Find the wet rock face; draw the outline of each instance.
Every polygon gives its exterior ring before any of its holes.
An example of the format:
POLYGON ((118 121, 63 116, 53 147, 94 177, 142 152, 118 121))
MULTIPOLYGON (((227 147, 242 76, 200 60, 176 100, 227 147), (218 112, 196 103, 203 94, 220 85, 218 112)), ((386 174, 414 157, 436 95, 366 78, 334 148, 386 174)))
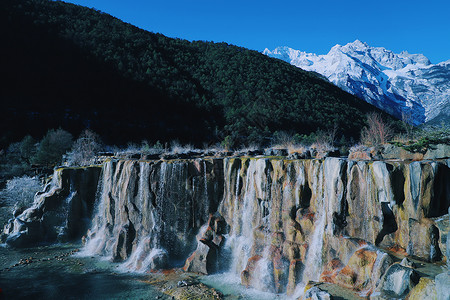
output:
MULTIPOLYGON (((419 282, 411 291, 408 295, 408 299, 411 300, 432 299, 436 299, 437 297, 436 286, 434 280, 430 279, 431 278, 422 277, 419 282)), ((449 294, 448 292, 447 295, 449 294)))
POLYGON ((219 216, 214 216, 211 214, 207 224, 202 228, 197 236, 197 248, 191 256, 186 261, 183 270, 187 272, 192 272, 204 274, 212 274, 224 269, 223 266, 223 247, 225 240, 224 235, 226 232, 226 225, 224 219, 219 216))
MULTIPOLYGON (((208 221, 210 214, 216 210, 220 198, 223 184, 222 165, 213 160, 199 160, 153 161, 135 161, 131 160, 111 161, 105 164, 103 171, 103 178, 97 211, 89 234, 86 238, 86 248, 90 253, 111 256, 114 261, 126 261, 129 268, 143 271, 154 264, 152 251, 162 251, 166 254, 169 263, 186 259, 195 248, 195 236, 199 231, 202 225, 208 221)), ((222 226, 218 221, 212 226, 222 226)), ((205 258, 209 257, 213 254, 205 253, 205 258)), ((205 250, 210 248, 205 244, 205 250)), ((206 243, 211 241, 205 238, 206 243)))
POLYGON ((93 212, 98 181, 101 170, 101 167, 88 167, 84 168, 67 168, 55 169, 52 181, 45 187, 43 191, 36 194, 33 205, 22 212, 15 212, 14 217, 5 227, 2 236, 2 240, 11 246, 18 247, 27 247, 37 243, 44 242, 65 241, 80 238, 88 229, 93 212))
POLYGON ((403 298, 419 283, 420 277, 418 273, 414 269, 404 266, 400 264, 393 264, 386 272, 383 277, 379 285, 377 286, 376 293, 380 293, 382 296, 386 297, 403 298))
POLYGON ((293 295, 296 284, 310 280, 323 280, 361 291, 368 296, 380 283, 382 276, 394 261, 386 252, 361 248, 372 245, 392 249, 429 261, 440 261, 443 257, 441 236, 448 226, 436 219, 446 213, 447 195, 442 192, 450 185, 450 176, 446 179, 442 176, 448 169, 446 162, 391 162, 351 161, 335 158, 328 158, 324 160, 291 160, 259 158, 255 159, 235 158, 224 161, 225 181, 225 194, 218 210, 230 227, 230 240, 228 244, 233 257, 230 269, 240 276, 243 285, 280 293, 285 291, 293 295), (328 268, 328 272, 318 276, 328 268))
POLYGON ((380 293, 405 294, 413 288, 413 283, 399 289, 398 281, 406 278, 415 284, 415 274, 408 265, 393 267, 389 276, 383 276, 393 263, 392 257, 380 249, 388 249, 431 262, 443 260, 448 250, 448 207, 450 203, 450 186, 449 165, 447 161, 398 162, 368 161, 356 161, 329 157, 325 159, 249 158, 237 158, 169 160, 112 160, 104 163, 94 214, 92 200, 80 205, 74 199, 85 199, 84 194, 95 195, 96 188, 90 190, 85 188, 91 179, 80 170, 59 170, 53 185, 37 197, 37 204, 21 213, 5 227, 3 238, 11 244, 30 244, 28 237, 72 237, 82 235, 82 222, 93 214, 91 228, 84 238, 86 253, 108 256, 135 271, 183 265, 186 271, 209 274, 219 271, 234 271, 244 285, 271 292, 297 295, 297 287, 310 281, 325 281, 358 290, 367 296, 378 286, 380 293))

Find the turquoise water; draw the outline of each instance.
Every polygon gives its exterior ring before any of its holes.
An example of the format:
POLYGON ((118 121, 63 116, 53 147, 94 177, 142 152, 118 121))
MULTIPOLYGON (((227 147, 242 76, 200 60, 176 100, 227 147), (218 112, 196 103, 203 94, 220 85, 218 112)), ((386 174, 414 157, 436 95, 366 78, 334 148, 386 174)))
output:
POLYGON ((79 245, 66 244, 15 250, 0 245, 0 286, 1 290, 0 299, 171 299, 157 291, 150 285, 144 282, 146 275, 132 274, 126 274, 116 271, 118 264, 92 257, 77 257, 72 255, 79 245), (30 263, 25 263, 27 258, 30 263))
POLYGON ((203 283, 218 290, 223 294, 225 299, 258 300, 286 300, 289 298, 284 294, 275 294, 267 292, 263 292, 252 288, 247 288, 241 284, 240 278, 237 275, 229 273, 220 273, 222 274, 217 274, 205 276, 200 277, 199 280, 203 283))
MULTIPOLYGON (((123 273, 121 265, 96 257, 80 257, 75 254, 81 245, 75 244, 60 244, 55 245, 36 247, 25 249, 12 249, 0 244, 0 286, 1 290, 0 299, 114 299, 172 299, 172 297, 162 294, 149 284, 145 282, 150 274, 123 273)), ((200 281, 222 292, 225 299, 286 299, 281 295, 276 295, 246 288, 240 285, 240 281, 236 276, 227 273, 208 276, 199 276, 200 281)))

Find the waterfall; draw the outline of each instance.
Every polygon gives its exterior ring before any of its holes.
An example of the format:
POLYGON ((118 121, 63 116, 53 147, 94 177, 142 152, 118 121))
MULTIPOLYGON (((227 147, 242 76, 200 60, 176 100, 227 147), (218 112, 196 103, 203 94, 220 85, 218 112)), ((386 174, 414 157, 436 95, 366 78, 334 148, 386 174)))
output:
POLYGON ((130 271, 145 272, 151 269, 157 269, 181 264, 193 248, 195 237, 201 227, 208 219, 210 194, 217 193, 216 189, 208 190, 208 161, 198 161, 197 167, 192 168, 192 162, 186 161, 119 161, 106 162, 103 168, 103 178, 99 187, 99 196, 96 201, 96 207, 91 227, 86 237, 86 244, 80 254, 87 256, 98 255, 121 263, 121 269, 130 271))
MULTIPOLYGON (((252 223, 255 197, 255 187, 253 183, 256 165, 251 163, 247 171, 247 175, 242 192, 243 201, 242 205, 235 204, 234 208, 235 210, 234 215, 236 219, 234 223, 235 227, 232 230, 232 236, 229 238, 232 250, 232 256, 231 271, 238 275, 245 269, 245 265, 250 257, 250 253, 253 241, 253 227, 252 223)), ((235 202, 239 201, 237 195, 235 197, 235 202)))
POLYGON ((304 290, 309 281, 319 281, 319 279, 323 262, 322 259, 322 254, 324 242, 323 242, 325 230, 326 213, 322 209, 316 222, 314 231, 312 235, 304 265, 304 269, 301 282, 297 285, 295 291, 293 295, 293 299, 296 299, 304 295, 304 290))
MULTIPOLYGON (((310 181, 313 177, 312 188, 315 195, 315 206, 316 214, 314 222, 314 229, 309 238, 308 249, 304 262, 303 272, 301 276, 301 281, 297 285, 293 294, 293 300, 303 296, 305 288, 309 281, 314 281, 318 282, 322 271, 323 261, 323 257, 324 237, 327 226, 331 228, 331 224, 327 224, 329 205, 329 200, 334 199, 333 193, 338 185, 337 184, 340 165, 337 159, 328 159, 322 164, 312 166, 309 171, 311 174, 310 181), (327 173, 331 177, 331 181, 327 181, 324 190, 324 177, 327 173)), ((303 178, 299 178, 302 184, 303 178)))
POLYGON ((108 225, 111 220, 112 215, 107 212, 107 198, 111 188, 112 183, 111 180, 113 176, 113 163, 110 161, 104 164, 98 187, 96 198, 96 206, 91 227, 87 234, 87 240, 85 245, 78 255, 82 256, 103 255, 110 255, 105 248, 110 238, 108 238, 108 225))
MULTIPOLYGON (((387 236, 382 241, 388 245, 397 245, 405 249, 411 245, 411 251, 425 257, 427 244, 421 240, 411 239, 412 235, 395 236, 396 225, 391 227, 386 220, 401 217, 398 226, 409 226, 410 217, 421 218, 424 214, 418 202, 423 195, 420 187, 435 179, 433 173, 421 162, 393 166, 385 162, 352 162, 338 158, 327 158, 323 160, 295 160, 260 157, 254 158, 240 158, 151 161, 121 160, 106 162, 103 167, 102 179, 99 183, 95 214, 82 254, 107 257, 121 263, 120 270, 141 272, 168 267, 179 267, 191 257, 189 266, 207 275, 225 269, 227 280, 239 278, 242 285, 260 290, 300 297, 309 281, 317 281, 329 271, 337 272, 347 264, 359 243, 374 244, 381 231, 387 236), (394 195, 404 193, 403 208, 395 207, 394 195), (339 268, 328 263, 338 262, 339 268), (399 178, 392 177, 393 169, 399 178), (398 188, 392 189, 397 179, 398 188)), ((417 227, 427 233, 433 222, 413 223, 417 227)), ((440 246, 433 244, 433 251, 440 246)))

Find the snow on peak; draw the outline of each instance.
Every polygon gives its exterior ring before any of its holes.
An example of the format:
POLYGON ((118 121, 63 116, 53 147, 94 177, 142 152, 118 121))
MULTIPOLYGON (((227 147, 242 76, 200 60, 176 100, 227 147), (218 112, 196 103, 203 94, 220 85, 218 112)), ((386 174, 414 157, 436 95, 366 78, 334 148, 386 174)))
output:
POLYGON ((350 47, 355 49, 356 50, 360 49, 361 50, 367 50, 365 49, 369 48, 368 44, 357 39, 357 40, 353 41, 355 42, 349 43, 345 46, 348 47, 350 47))
POLYGON ((450 105, 450 83, 447 78, 450 74, 450 60, 434 65, 422 54, 411 54, 406 51, 397 54, 382 47, 372 47, 358 39, 343 46, 338 44, 331 48, 327 55, 318 55, 297 50, 287 47, 278 47, 272 51, 266 48, 263 53, 269 56, 277 58, 288 62, 307 71, 313 71, 321 74, 343 89, 358 96, 370 103, 400 118, 405 113, 411 116, 415 124, 420 124, 437 116, 441 110, 450 105))

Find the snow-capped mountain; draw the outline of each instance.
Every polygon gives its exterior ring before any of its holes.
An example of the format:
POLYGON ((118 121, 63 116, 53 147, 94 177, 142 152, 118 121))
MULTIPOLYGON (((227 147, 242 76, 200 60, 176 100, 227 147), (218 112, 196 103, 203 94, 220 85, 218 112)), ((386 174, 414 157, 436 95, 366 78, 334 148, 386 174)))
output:
POLYGON ((338 45, 334 46, 327 55, 319 55, 304 52, 286 47, 279 47, 272 51, 266 48, 263 53, 269 56, 281 59, 305 70, 317 72, 328 78, 330 82, 380 108, 399 118, 404 114, 415 124, 419 124, 437 117, 441 111, 446 111, 450 105, 450 60, 432 65, 428 58, 421 54, 410 54, 405 51, 398 54, 381 47, 371 47, 362 41, 357 40, 344 46, 338 45))

